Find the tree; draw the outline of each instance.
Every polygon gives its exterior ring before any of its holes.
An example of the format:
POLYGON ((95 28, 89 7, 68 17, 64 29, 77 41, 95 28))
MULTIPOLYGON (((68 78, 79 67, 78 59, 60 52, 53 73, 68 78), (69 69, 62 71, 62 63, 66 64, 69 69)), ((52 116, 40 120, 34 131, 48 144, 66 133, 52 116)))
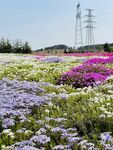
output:
POLYGON ((16 53, 23 53, 23 45, 21 41, 22 40, 16 40, 16 41, 13 47, 13 52, 16 53))
POLYGON ((12 45, 8 39, 7 38, 6 43, 5 52, 7 53, 11 53, 12 51, 12 45))
POLYGON ((110 52, 110 49, 108 44, 106 43, 105 43, 103 48, 104 48, 105 53, 106 52, 110 52))
POLYGON ((12 44, 7 38, 6 41, 3 37, 0 41, 0 53, 12 53, 10 52, 15 53, 26 53, 27 54, 32 52, 31 49, 31 47, 30 47, 28 42, 25 42, 25 43, 20 40, 16 40, 16 42, 12 44))
POLYGON ((4 38, 3 37, 0 41, 0 52, 3 53, 5 52, 4 49, 6 45, 4 38))
POLYGON ((12 51, 12 46, 9 40, 8 39, 6 40, 5 41, 3 37, 0 41, 0 52, 3 53, 11 53, 12 51))
POLYGON ((28 42, 25 42, 23 46, 23 53, 27 53, 25 54, 31 53, 31 47, 30 47, 28 42))

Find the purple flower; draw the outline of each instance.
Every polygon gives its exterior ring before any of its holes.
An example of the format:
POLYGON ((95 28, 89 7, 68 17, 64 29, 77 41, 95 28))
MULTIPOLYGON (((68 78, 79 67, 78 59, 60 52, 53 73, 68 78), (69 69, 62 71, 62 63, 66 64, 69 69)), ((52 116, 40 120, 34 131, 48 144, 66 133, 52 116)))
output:
POLYGON ((14 126, 15 124, 15 123, 14 119, 8 118, 7 118, 2 121, 2 125, 4 128, 8 128, 10 126, 14 126))
POLYGON ((23 81, 19 81, 13 80, 11 81, 7 79, 2 79, 4 80, 0 80, 0 117, 2 124, 3 127, 6 128, 10 127, 15 125, 15 121, 23 122, 28 121, 29 121, 27 118, 28 113, 29 115, 33 110, 35 106, 36 108, 43 105, 48 104, 51 99, 51 96, 46 95, 44 96, 40 95, 42 96, 38 95, 42 93, 45 91, 43 88, 41 88, 44 84, 48 85, 45 83, 40 83, 23 81), (16 121, 15 118, 18 118, 16 121))
POLYGON ((62 145, 58 145, 54 147, 53 146, 53 150, 64 150, 66 148, 62 145))
POLYGON ((25 146, 22 148, 17 148, 17 150, 41 150, 37 148, 32 146, 25 146))
POLYGON ((55 133, 58 132, 62 132, 62 133, 66 132, 66 130, 60 127, 56 127, 50 130, 55 133))
POLYGON ((109 141, 113 142, 113 138, 111 136, 109 132, 103 132, 105 133, 101 133, 100 138, 101 136, 101 140, 107 142, 105 141, 109 141))
POLYGON ((55 63, 62 62, 64 61, 60 58, 56 57, 51 57, 41 60, 48 63, 55 63))
POLYGON ((76 137, 69 137, 68 139, 69 143, 73 143, 78 142, 82 140, 82 138, 76 137))
POLYGON ((30 140, 36 143, 42 144, 46 144, 46 143, 50 142, 50 137, 48 137, 45 135, 38 135, 36 136, 37 135, 33 136, 30 140))
POLYGON ((61 145, 57 145, 53 147, 53 150, 71 150, 70 145, 63 145, 59 144, 61 145))

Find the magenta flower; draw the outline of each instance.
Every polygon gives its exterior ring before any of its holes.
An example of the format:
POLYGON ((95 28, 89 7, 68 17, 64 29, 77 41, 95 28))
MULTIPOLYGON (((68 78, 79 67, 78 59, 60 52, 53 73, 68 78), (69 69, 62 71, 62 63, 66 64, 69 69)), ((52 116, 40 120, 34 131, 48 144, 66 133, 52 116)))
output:
POLYGON ((71 69, 71 70, 63 74, 58 81, 58 84, 66 84, 71 85, 76 88, 81 88, 87 86, 96 86, 104 82, 108 76, 113 75, 113 70, 107 68, 101 65, 98 65, 86 63, 82 65, 71 69))
POLYGON ((83 64, 109 64, 113 63, 113 57, 109 57, 107 58, 93 58, 88 60, 83 64))

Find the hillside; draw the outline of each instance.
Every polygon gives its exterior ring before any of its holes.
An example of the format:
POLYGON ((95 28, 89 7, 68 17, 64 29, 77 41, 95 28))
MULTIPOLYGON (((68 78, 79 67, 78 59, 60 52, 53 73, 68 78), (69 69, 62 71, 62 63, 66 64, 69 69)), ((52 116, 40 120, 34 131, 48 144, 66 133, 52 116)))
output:
MULTIPOLYGON (((63 44, 58 44, 60 45, 56 45, 43 48, 39 49, 36 50, 36 52, 40 53, 44 52, 45 53, 57 53, 72 52, 84 52, 88 51, 88 46, 83 46, 82 48, 80 47, 76 50, 73 48, 63 44)), ((96 44, 95 46, 95 50, 98 51, 103 51, 104 47, 104 44, 96 44)), ((108 45, 111 51, 113 51, 113 43, 108 43, 108 45)), ((93 52, 94 50, 94 45, 90 46, 90 51, 93 52)))

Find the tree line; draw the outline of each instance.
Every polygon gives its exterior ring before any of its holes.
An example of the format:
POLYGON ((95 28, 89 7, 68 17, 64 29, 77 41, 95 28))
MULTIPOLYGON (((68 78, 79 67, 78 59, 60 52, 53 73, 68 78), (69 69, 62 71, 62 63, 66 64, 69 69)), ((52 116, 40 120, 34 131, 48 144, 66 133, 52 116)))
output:
MULTIPOLYGON (((43 48, 36 50, 36 52, 41 51, 51 50, 49 52, 52 50, 64 50, 64 53, 67 53, 80 52, 79 50, 81 50, 82 53, 83 51, 83 53, 87 51, 88 51, 88 46, 79 47, 76 51, 73 47, 66 46, 68 45, 60 44, 58 45, 56 45, 48 47, 43 48)), ((103 44, 96 44, 95 46, 95 50, 98 52, 104 52, 102 51, 109 52, 113 52, 113 43, 107 43, 103 44)), ((90 51, 88 52, 93 52, 94 50, 94 45, 93 45, 91 46, 90 47, 90 51)))
POLYGON ((16 40, 16 41, 12 43, 9 39, 4 39, 3 37, 0 41, 0 53, 20 53, 27 54, 32 52, 31 47, 30 47, 28 42, 23 42, 20 40, 16 40))
POLYGON ((69 48, 69 47, 63 44, 58 44, 60 45, 56 45, 52 46, 39 49, 35 50, 38 51, 51 50, 59 50, 60 48, 60 50, 64 49, 62 50, 69 48))

